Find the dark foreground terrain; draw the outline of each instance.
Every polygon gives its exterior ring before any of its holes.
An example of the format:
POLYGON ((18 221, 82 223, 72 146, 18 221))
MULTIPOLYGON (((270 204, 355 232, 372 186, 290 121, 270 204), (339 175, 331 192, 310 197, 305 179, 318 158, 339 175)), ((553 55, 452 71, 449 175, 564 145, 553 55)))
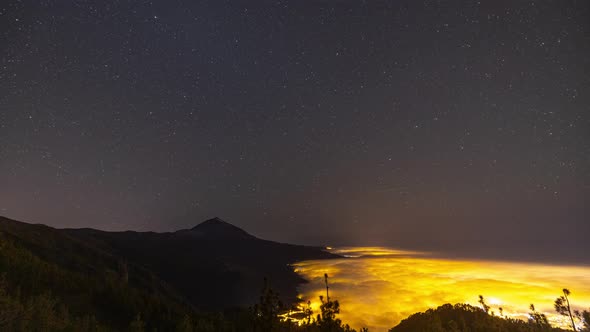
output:
POLYGON ((266 278, 283 303, 295 302, 297 285, 304 282, 289 265, 294 261, 338 257, 315 247, 285 244, 259 239, 236 227, 217 218, 208 220, 192 228, 169 233, 139 232, 108 232, 91 229, 56 229, 44 225, 24 223, 0 217, 0 240, 2 244, 2 255, 0 259, 0 271, 3 275, 3 283, 22 293, 32 295, 50 291, 77 314, 92 313, 96 318, 119 327, 128 324, 130 318, 140 312, 145 316, 151 311, 176 309, 180 312, 196 310, 215 311, 252 306, 258 299, 266 278))
MULTIPOLYGON (((28 224, 0 217, 0 331, 135 331, 230 332, 349 332, 356 331, 338 319, 339 303, 333 299, 323 299, 321 308, 315 312, 308 308, 302 312, 291 312, 296 286, 303 281, 292 270, 288 264, 301 260, 336 257, 319 248, 284 244, 259 239, 232 225, 217 219, 208 220, 191 229, 171 233, 107 232, 90 229, 57 229, 42 225, 28 224), (302 325, 296 324, 284 317, 298 318, 302 325)), ((408 317, 390 331, 392 332, 419 331, 435 332, 446 331, 516 331, 520 332, 563 331, 550 326, 542 314, 533 311, 528 322, 490 315, 483 309, 462 304, 447 305, 408 317)), ((578 316, 579 331, 589 331, 590 314, 586 311, 578 316)))

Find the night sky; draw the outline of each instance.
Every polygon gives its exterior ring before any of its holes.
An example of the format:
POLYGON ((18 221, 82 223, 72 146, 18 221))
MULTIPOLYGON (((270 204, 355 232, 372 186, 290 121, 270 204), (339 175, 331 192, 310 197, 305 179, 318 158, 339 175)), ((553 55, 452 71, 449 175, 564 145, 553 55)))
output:
POLYGON ((348 1, 340 0, 280 1, 31 1, 4 1, 0 6, 0 216, 59 227, 90 227, 108 230, 170 231, 189 227, 216 215, 258 236, 281 241, 315 244, 381 245, 520 257, 571 259, 590 249, 590 2, 586 1, 348 1))

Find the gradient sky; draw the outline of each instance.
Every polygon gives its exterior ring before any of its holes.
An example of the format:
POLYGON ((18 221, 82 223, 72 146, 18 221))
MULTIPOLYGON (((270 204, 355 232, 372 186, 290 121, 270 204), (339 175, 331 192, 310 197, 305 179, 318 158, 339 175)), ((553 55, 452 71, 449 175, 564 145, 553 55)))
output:
POLYGON ((91 227, 108 230, 174 230, 188 227, 216 215, 261 237, 299 243, 360 244, 457 251, 466 254, 571 259, 589 251, 590 131, 590 2, 586 1, 336 1, 4 1, 0 8, 0 215, 60 227, 91 227))

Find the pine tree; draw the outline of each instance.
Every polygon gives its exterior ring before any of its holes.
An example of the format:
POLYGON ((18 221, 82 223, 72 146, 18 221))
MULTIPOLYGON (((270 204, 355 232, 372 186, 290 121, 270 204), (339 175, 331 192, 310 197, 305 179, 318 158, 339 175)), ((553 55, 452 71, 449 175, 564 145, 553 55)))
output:
POLYGON ((569 317, 571 321, 571 326, 574 331, 577 331, 572 313, 569 301, 569 297, 568 296, 572 293, 567 289, 565 288, 562 290, 564 295, 557 298, 554 303, 554 307, 556 311, 560 314, 565 316, 569 316, 569 317))
POLYGON ((266 277, 264 280, 264 286, 261 295, 259 299, 259 303, 254 306, 255 320, 256 329, 265 332, 271 332, 280 322, 278 315, 282 308, 282 304, 279 299, 278 294, 273 291, 266 277))
POLYGON ((482 305, 482 309, 487 313, 488 313, 490 308, 485 301, 483 296, 481 295, 479 295, 479 300, 478 302, 482 305))
POLYGON ((320 296, 320 300, 322 304, 320 306, 320 313, 317 317, 317 323, 321 331, 332 332, 339 331, 342 324, 341 320, 335 316, 340 313, 340 306, 338 301, 332 301, 329 296, 329 291, 328 276, 329 275, 325 274, 326 295, 326 299, 322 296, 320 296))
POLYGON ((531 312, 529 314, 529 322, 533 324, 542 329, 550 329, 551 327, 545 314, 539 313, 535 308, 534 304, 531 304, 530 307, 531 312))

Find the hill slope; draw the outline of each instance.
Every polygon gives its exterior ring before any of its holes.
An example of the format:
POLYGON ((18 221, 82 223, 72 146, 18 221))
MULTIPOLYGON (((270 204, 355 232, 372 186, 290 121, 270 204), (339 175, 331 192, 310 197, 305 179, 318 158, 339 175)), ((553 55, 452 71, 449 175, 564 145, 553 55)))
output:
POLYGON ((301 260, 337 257, 322 250, 322 248, 285 244, 259 239, 239 228, 216 218, 208 220, 190 229, 167 233, 141 232, 108 232, 91 229, 56 229, 43 225, 33 225, 0 217, 0 230, 9 238, 41 258, 62 268, 80 273, 100 274, 107 270, 109 274, 127 275, 122 277, 131 280, 130 284, 142 288, 157 286, 166 297, 185 300, 192 306, 208 309, 250 305, 256 301, 264 278, 268 278, 275 289, 279 291, 284 301, 293 301, 296 296, 296 285, 305 281, 292 271, 289 264, 301 260))
POLYGON ((506 318, 490 315, 480 308, 474 307, 467 304, 446 304, 434 309, 430 309, 424 312, 414 314, 403 320, 396 326, 389 331, 392 332, 413 332, 417 331, 430 332, 439 332, 443 331, 456 332, 463 331, 496 332, 500 331, 523 332, 567 332, 558 328, 553 328, 548 325, 541 325, 533 321, 526 322, 521 320, 506 318))
POLYGON ((103 330, 97 326, 113 328, 117 330, 126 328, 137 314, 150 321, 150 328, 173 330, 176 320, 193 311, 188 303, 171 287, 143 267, 129 263, 117 256, 71 237, 63 232, 43 225, 29 225, 0 217, 0 331, 68 330, 103 330))

